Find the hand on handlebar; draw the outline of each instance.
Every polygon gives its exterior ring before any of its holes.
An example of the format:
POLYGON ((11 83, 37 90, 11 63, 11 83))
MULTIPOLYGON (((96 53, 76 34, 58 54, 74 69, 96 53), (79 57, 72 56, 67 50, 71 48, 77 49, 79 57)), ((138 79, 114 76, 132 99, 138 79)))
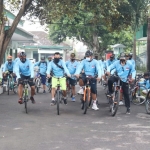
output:
POLYGON ((49 74, 47 74, 47 78, 51 78, 51 75, 49 74))
POLYGON ((75 76, 78 78, 81 76, 77 74, 75 76))

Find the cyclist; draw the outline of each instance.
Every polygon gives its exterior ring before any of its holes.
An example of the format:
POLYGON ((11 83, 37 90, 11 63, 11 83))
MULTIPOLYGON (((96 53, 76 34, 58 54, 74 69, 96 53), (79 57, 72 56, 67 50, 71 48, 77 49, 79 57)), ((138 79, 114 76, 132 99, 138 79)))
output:
POLYGON ((66 73, 68 77, 72 77, 71 76, 66 66, 64 61, 60 59, 60 54, 61 53, 58 52, 54 53, 54 60, 49 63, 48 66, 46 73, 47 73, 47 77, 50 78, 51 76, 50 74, 52 70, 52 72, 54 77, 52 77, 52 100, 50 105, 52 105, 52 106, 56 104, 54 97, 55 93, 55 88, 56 88, 58 83, 58 79, 56 78, 60 78, 59 80, 61 88, 61 89, 63 92, 63 96, 64 104, 68 105, 67 104, 67 100, 66 95, 67 95, 66 90, 66 78, 64 77, 65 73, 66 73))
POLYGON ((23 50, 19 51, 18 51, 17 55, 17 59, 16 57, 14 61, 13 73, 16 74, 15 71, 15 64, 16 64, 19 59, 20 61, 20 58, 19 57, 21 52, 26 52, 23 50))
POLYGON ((45 89, 46 91, 46 75, 47 65, 47 61, 45 61, 45 56, 41 56, 41 60, 40 61, 35 63, 34 66, 39 66, 39 71, 41 79, 41 82, 43 86, 43 93, 46 93, 45 89))
MULTIPOLYGON (((68 61, 66 62, 66 66, 72 76, 74 73, 75 73, 77 68, 79 64, 80 63, 76 61, 75 57, 76 57, 75 53, 71 53, 70 57, 70 61, 68 61)), ((68 77, 69 83, 71 86, 73 96, 72 97, 72 101, 75 102, 75 90, 76 80, 72 79, 73 78, 69 78, 68 77)))
POLYGON ((29 79, 28 85, 29 84, 31 88, 31 95, 30 99, 34 105, 35 102, 34 97, 35 91, 35 87, 33 82, 34 72, 33 65, 29 59, 26 59, 26 55, 25 52, 21 52, 19 55, 20 61, 19 59, 15 65, 15 69, 17 77, 19 82, 18 91, 19 98, 18 103, 22 104, 23 102, 22 98, 23 92, 23 80, 25 79, 29 79))
POLYGON ((48 63, 52 61, 52 57, 50 56, 48 56, 48 63))
MULTIPOLYGON (((11 75, 13 73, 14 63, 12 60, 12 56, 9 55, 7 58, 7 60, 4 65, 3 68, 2 72, 3 70, 3 80, 5 80, 6 82, 7 78, 6 80, 7 72, 8 70, 11 75)), ((15 80, 15 75, 14 77, 14 82, 15 80)))
POLYGON ((107 68, 116 61, 115 56, 115 54, 111 54, 110 57, 111 58, 106 61, 106 68, 107 68))
MULTIPOLYGON (((52 57, 50 56, 48 56, 48 62, 49 64, 52 60, 52 57)), ((48 86, 51 82, 51 78, 49 78, 47 82, 48 82, 47 85, 48 86)))
MULTIPOLYGON (((126 60, 125 56, 123 53, 120 57, 120 60, 117 61, 108 67, 107 72, 107 74, 110 74, 110 70, 115 69, 116 69, 116 71, 118 75, 121 80, 122 90, 124 97, 125 101, 125 105, 127 109, 126 114, 130 114, 130 106, 129 89, 128 78, 131 73, 132 75, 132 77, 130 81, 132 82, 135 78, 136 72, 133 66, 127 61, 126 60)), ((111 95, 113 92, 113 83, 118 81, 118 77, 114 76, 111 76, 108 81, 108 88, 109 92, 108 96, 112 96, 111 95)))
POLYGON ((133 54, 131 53, 129 53, 129 60, 130 62, 133 66, 135 69, 135 60, 131 57, 133 57, 133 54))
MULTIPOLYGON (((93 52, 90 50, 88 50, 85 54, 86 59, 82 60, 82 61, 78 67, 75 73, 76 77, 79 78, 79 75, 83 68, 84 72, 84 76, 83 74, 81 79, 80 77, 79 84, 81 86, 85 86, 83 85, 87 82, 86 81, 85 77, 89 75, 93 77, 94 77, 96 73, 98 73, 98 77, 97 80, 100 81, 101 75, 101 70, 99 64, 97 60, 93 59, 93 52)), ((97 98, 97 82, 95 78, 92 78, 90 82, 91 90, 92 95, 93 103, 92 109, 96 110, 100 109, 97 106, 96 102, 97 98)))

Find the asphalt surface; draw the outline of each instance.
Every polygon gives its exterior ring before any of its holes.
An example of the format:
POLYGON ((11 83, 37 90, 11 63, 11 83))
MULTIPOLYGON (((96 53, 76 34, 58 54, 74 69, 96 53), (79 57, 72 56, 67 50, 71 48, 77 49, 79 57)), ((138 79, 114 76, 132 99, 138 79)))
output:
POLYGON ((76 102, 71 102, 71 99, 68 99, 68 106, 61 104, 60 109, 60 116, 57 115, 56 106, 50 106, 50 93, 43 94, 41 89, 40 93, 35 96, 36 104, 32 104, 29 100, 28 105, 28 114, 25 113, 24 105, 17 104, 18 99, 17 95, 11 93, 8 96, 7 93, 0 95, 0 150, 58 150, 124 150, 150 150, 150 115, 146 114, 144 105, 140 106, 131 105, 131 115, 125 115, 126 110, 124 106, 120 106, 118 111, 115 117, 111 117, 109 113, 108 105, 105 96, 105 92, 99 84, 98 89, 99 111, 94 111, 90 108, 85 116, 80 107, 80 103, 79 96, 76 97, 76 102))

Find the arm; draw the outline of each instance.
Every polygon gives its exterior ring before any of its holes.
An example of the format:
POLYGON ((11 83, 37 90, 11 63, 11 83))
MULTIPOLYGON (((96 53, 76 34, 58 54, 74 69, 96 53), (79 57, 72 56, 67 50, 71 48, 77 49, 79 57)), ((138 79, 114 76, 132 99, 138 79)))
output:
POLYGON ((102 74, 102 66, 101 68, 98 62, 99 61, 96 61, 96 70, 98 73, 98 78, 101 78, 102 74))
POLYGON ((4 64, 2 72, 4 73, 6 71, 7 67, 7 62, 4 63, 6 64, 4 64))
POLYGON ((83 62, 83 60, 79 65, 78 63, 77 71, 76 69, 75 75, 79 75, 80 74, 82 70, 84 65, 83 62))
POLYGON ((110 70, 112 70, 116 68, 115 64, 117 63, 115 63, 111 64, 107 69, 107 73, 108 71, 110 74, 110 70))
POLYGON ((132 65, 129 66, 131 67, 130 70, 131 68, 132 79, 135 79, 136 73, 135 67, 132 65))
POLYGON ((48 64, 46 74, 49 75, 50 75, 50 73, 52 69, 52 61, 49 63, 48 64))
POLYGON ((70 76, 69 70, 68 70, 64 61, 62 61, 62 67, 63 67, 66 74, 70 76))
POLYGON ((34 78, 34 67, 31 61, 29 61, 29 67, 31 74, 31 78, 34 78))
POLYGON ((36 62, 34 65, 34 66, 38 66, 40 62, 36 62))
POLYGON ((19 62, 18 60, 15 64, 15 71, 17 78, 20 78, 19 66, 19 62))

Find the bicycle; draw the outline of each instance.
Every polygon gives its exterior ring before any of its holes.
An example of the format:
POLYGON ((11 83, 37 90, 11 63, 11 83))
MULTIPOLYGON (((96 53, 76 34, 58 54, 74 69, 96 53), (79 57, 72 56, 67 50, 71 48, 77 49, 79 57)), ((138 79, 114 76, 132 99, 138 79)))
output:
POLYGON ((60 86, 60 82, 59 84, 60 79, 65 78, 63 77, 58 77, 58 78, 53 76, 53 78, 57 79, 57 85, 55 93, 55 97, 57 105, 57 115, 60 115, 60 109, 59 104, 62 103, 62 92, 60 86))
POLYGON ((49 83, 49 78, 47 78, 46 85, 48 89, 49 93, 51 93, 52 87, 52 85, 50 81, 49 83))
POLYGON ((70 95, 71 99, 73 95, 72 90, 71 83, 70 85, 69 78, 70 78, 76 81, 75 86, 77 84, 77 80, 75 76, 73 75, 70 76, 72 77, 68 77, 66 81, 67 91, 67 97, 69 97, 70 95))
POLYGON ((87 76, 86 77, 86 81, 87 81, 85 85, 81 87, 83 88, 83 92, 84 93, 81 98, 82 99, 81 104, 81 108, 83 111, 84 109, 83 114, 86 114, 87 110, 90 106, 92 102, 91 89, 90 85, 90 81, 91 79, 95 79, 97 77, 87 76))
POLYGON ((17 92, 16 83, 15 85, 14 79, 12 75, 9 71, 6 72, 7 76, 7 92, 9 96, 10 90, 14 92, 15 95, 17 92))
POLYGON ((145 103, 146 99, 146 94, 148 93, 148 89, 143 85, 139 83, 139 82, 142 77, 141 75, 136 82, 135 86, 130 90, 131 100, 132 103, 136 105, 140 105, 144 103, 145 103))
POLYGON ((118 79, 118 81, 113 83, 113 91, 114 91, 112 95, 110 96, 109 97, 106 93, 106 96, 108 100, 109 108, 111 113, 111 117, 112 115, 114 117, 116 114, 118 109, 120 97, 120 94, 122 87, 120 84, 120 80, 121 81, 119 77, 117 76, 116 76, 118 79))
POLYGON ((37 78, 35 80, 35 88, 37 93, 39 93, 39 89, 41 88, 41 78, 39 73, 37 73, 37 78))
POLYGON ((23 103, 25 104, 25 108, 26 114, 28 113, 27 104, 27 103, 29 99, 29 93, 28 86, 28 82, 31 82, 27 79, 25 79, 21 82, 23 82, 23 94, 22 99, 23 97, 23 103))

